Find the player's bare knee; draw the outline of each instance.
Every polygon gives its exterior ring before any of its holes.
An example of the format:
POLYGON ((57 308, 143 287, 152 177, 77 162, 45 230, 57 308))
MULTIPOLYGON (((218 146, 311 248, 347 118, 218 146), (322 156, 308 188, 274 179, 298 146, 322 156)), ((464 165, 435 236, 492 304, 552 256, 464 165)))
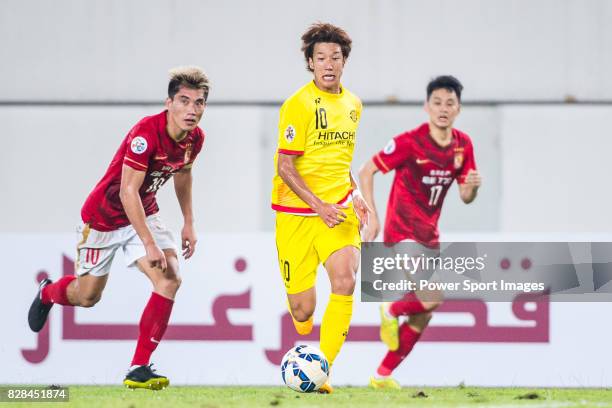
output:
POLYGON ((293 302, 291 305, 291 313, 294 319, 300 322, 304 322, 308 320, 314 313, 315 307, 315 303, 306 301, 302 301, 298 302, 293 302))
POLYGON ((174 283, 176 287, 175 291, 176 289, 177 291, 180 287, 182 283, 182 278, 180 276, 176 275, 174 279, 174 283))
POLYGON ((163 279, 155 283, 155 291, 161 294, 166 297, 174 298, 175 295, 181 283, 181 279, 177 276, 174 277, 163 279))
POLYGON ((310 319, 314 312, 314 309, 308 309, 298 308, 294 310, 292 310, 292 315, 295 320, 299 322, 304 322, 310 319))
POLYGON ((352 295, 355 289, 356 281, 354 274, 349 273, 333 278, 331 284, 333 293, 341 295, 352 295))

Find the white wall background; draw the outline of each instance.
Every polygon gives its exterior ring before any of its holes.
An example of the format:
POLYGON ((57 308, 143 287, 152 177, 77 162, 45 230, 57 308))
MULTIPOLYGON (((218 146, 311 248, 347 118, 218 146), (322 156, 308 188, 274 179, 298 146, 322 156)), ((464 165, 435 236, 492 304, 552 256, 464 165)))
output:
POLYGON ((244 1, 182 0, 95 0, 91 1, 61 0, 50 2, 31 0, 3 0, 0 7, 0 100, 138 100, 157 101, 164 97, 163 85, 169 67, 182 64, 199 64, 207 69, 214 83, 213 101, 282 100, 307 78, 300 50, 300 36, 308 25, 317 20, 334 22, 344 27, 354 40, 354 50, 347 67, 345 82, 365 100, 384 100, 389 97, 411 100, 421 99, 425 82, 435 74, 453 73, 463 80, 468 90, 466 100, 561 100, 567 95, 593 100, 612 100, 612 25, 612 3, 605 0, 515 0, 509 1, 463 0, 408 1, 398 0, 285 1, 281 0, 244 1))
MULTIPOLYGON (((157 112, 165 93, 167 69, 180 64, 199 64, 208 70, 214 85, 203 126, 209 137, 196 169, 195 200, 201 231, 226 232, 272 230, 273 215, 268 206, 278 109, 276 105, 309 79, 299 48, 301 32, 314 20, 331 21, 344 27, 354 39, 354 49, 345 71, 344 84, 368 102, 391 100, 421 101, 427 80, 436 74, 453 73, 465 83, 464 101, 486 101, 465 107, 456 125, 472 135, 484 182, 478 201, 466 208, 451 191, 441 221, 442 231, 606 232, 612 229, 612 218, 607 211, 611 196, 601 177, 610 171, 605 155, 612 143, 603 130, 612 111, 612 27, 612 3, 604 0, 545 0, 531 1, 441 0, 425 2, 381 0, 284 2, 279 0, 218 2, 189 0, 54 2, 5 0, 0 5, 0 118, 3 124, 0 169, 0 231, 25 232, 57 232, 71 230, 79 220, 79 207, 104 170, 123 136, 141 116, 157 112), (580 105, 542 104, 563 101, 566 96, 601 103, 580 105), (84 102, 107 103, 98 107, 84 102), (273 104, 241 104, 255 101, 273 104)), ((364 109, 355 158, 355 170, 393 135, 416 126, 426 118, 418 105, 369 105, 364 109)), ((170 186, 159 194, 166 220, 175 228, 180 227, 180 215, 170 186)), ((391 177, 377 177, 376 199, 383 215, 391 177)))
MULTIPOLYGON (((456 386, 462 382, 470 386, 529 386, 612 387, 612 370, 609 363, 610 328, 600 320, 612 311, 612 302, 575 303, 551 302, 549 311, 538 318, 521 319, 513 313, 509 302, 491 302, 486 305, 487 317, 482 319, 471 313, 437 312, 430 326, 461 327, 479 333, 477 326, 494 329, 504 325, 504 334, 494 342, 454 341, 448 331, 443 342, 421 341, 393 375, 403 385, 434 385, 456 386), (517 342, 515 329, 533 328, 540 323, 545 323, 548 341, 517 342), (580 316, 580 330, 576 328, 576 316, 580 316)), ((279 367, 266 358, 265 350, 288 350, 282 341, 281 316, 286 313, 283 288, 277 268, 273 233, 241 234, 208 234, 202 237, 199 250, 190 261, 181 262, 183 281, 171 318, 171 324, 207 325, 218 323, 212 313, 213 302, 221 295, 239 295, 250 289, 248 308, 231 307, 227 315, 232 325, 247 325, 252 328, 253 340, 213 340, 208 336, 195 340, 164 338, 153 356, 154 365, 175 384, 240 385, 253 384, 282 385, 279 367), (247 269, 238 274, 232 267, 237 257, 247 260, 247 269)), ((135 346, 135 339, 67 339, 63 330, 62 306, 55 306, 51 311, 49 347, 39 364, 25 361, 21 351, 37 349, 39 337, 30 331, 25 322, 26 311, 36 290, 35 276, 41 270, 47 271, 52 279, 62 276, 62 255, 74 256, 73 234, 0 234, 0 256, 7 260, 6 269, 13 271, 10 291, 0 298, 0 309, 20 312, 5 314, 2 321, 5 328, 0 349, 0 384, 119 384, 126 372, 135 346), (36 248, 36 256, 32 256, 32 248, 36 248)), ((100 325, 137 324, 151 287, 136 269, 123 267, 123 255, 119 252, 102 299, 93 309, 76 308, 74 323, 100 325)), ((350 335, 334 365, 333 385, 365 386, 386 352, 384 345, 374 336, 371 341, 353 342, 350 335)), ((376 332, 379 319, 376 304, 355 301, 352 328, 368 326, 376 332)), ((326 274, 321 271, 318 276, 315 324, 320 324, 330 292, 326 274)), ((479 238, 505 240, 509 238, 499 234, 479 238)), ((88 330, 80 328, 79 333, 85 335, 88 330)), ((516 259, 518 254, 509 253, 510 258, 516 259)))
MULTIPOLYGON (((612 166, 607 158, 612 141, 602 127, 612 115, 612 107, 558 106, 523 106, 483 107, 467 106, 458 119, 457 127, 468 132, 473 137, 478 165, 484 177, 484 184, 475 203, 467 206, 460 201, 454 187, 447 197, 441 221, 441 231, 564 232, 609 232, 612 228, 612 216, 608 210, 612 199, 612 193, 604 181, 612 166)), ((3 198, 0 202, 0 232, 70 232, 80 221, 80 208, 86 196, 101 177, 124 136, 138 117, 157 112, 161 107, 0 107, 0 121, 3 125, 0 183, 3 198)), ((206 112, 202 124, 207 134, 204 150, 194 167, 194 202, 199 229, 203 232, 249 232, 273 229, 274 215, 268 206, 273 168, 272 160, 276 144, 277 107, 212 107, 206 112)), ((386 107, 366 107, 362 116, 354 162, 355 169, 385 145, 390 137, 425 120, 425 115, 420 107, 386 107)), ((159 198, 162 215, 174 230, 180 229, 182 218, 170 184, 160 191, 159 198)), ((376 175, 376 199, 383 218, 392 177, 376 175)))
POLYGON ((609 131, 605 129, 606 123, 612 115, 612 107, 567 107, 563 108, 543 107, 516 107, 504 108, 501 119, 502 181, 503 185, 500 212, 500 228, 505 231, 532 231, 536 228, 549 232, 570 232, 607 231, 612 230, 612 214, 610 210, 612 195, 606 179, 612 168, 608 153, 612 144, 609 131))

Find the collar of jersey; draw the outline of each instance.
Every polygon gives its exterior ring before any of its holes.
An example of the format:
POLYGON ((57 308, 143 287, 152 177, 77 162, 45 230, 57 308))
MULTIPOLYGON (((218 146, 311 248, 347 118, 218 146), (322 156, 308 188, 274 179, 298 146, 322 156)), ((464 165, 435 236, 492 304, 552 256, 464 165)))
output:
POLYGON ((311 82, 310 80, 310 85, 314 92, 320 96, 324 96, 328 98, 340 98, 344 96, 345 95, 345 91, 341 83, 340 86, 340 93, 337 94, 324 91, 318 88, 315 83, 313 79, 311 82))
POLYGON ((456 129, 452 128, 451 138, 451 142, 446 146, 440 146, 437 142, 431 135, 430 130, 429 123, 424 122, 419 129, 422 135, 426 137, 430 144, 440 151, 446 151, 451 148, 455 147, 457 136, 456 129))

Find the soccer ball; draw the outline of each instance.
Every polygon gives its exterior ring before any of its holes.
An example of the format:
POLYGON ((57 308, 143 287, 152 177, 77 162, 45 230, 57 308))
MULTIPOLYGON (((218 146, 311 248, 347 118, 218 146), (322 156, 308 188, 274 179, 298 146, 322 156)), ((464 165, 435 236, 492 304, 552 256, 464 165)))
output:
POLYGON ((281 368, 282 379, 288 387, 298 392, 305 392, 305 393, 317 391, 328 379, 329 373, 329 364, 323 353, 315 347, 306 345, 298 345, 288 351, 282 359, 281 368))

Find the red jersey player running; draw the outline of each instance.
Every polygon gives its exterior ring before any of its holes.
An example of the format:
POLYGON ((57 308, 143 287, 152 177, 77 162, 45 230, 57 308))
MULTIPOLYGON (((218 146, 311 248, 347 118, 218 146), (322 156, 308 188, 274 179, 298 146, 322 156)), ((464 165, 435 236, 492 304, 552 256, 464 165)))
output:
POLYGON ((119 247, 123 250, 128 266, 136 265, 152 282, 153 292, 142 314, 135 354, 123 384, 131 388, 161 389, 169 384, 168 378, 154 373, 149 363, 150 357, 164 335, 181 280, 178 271, 177 248, 172 236, 160 220, 155 194, 166 181, 174 176, 174 187, 185 220, 181 235, 184 259, 190 258, 195 251, 196 235, 193 224, 191 167, 203 144, 205 133, 197 126, 204 112, 209 89, 209 80, 199 67, 182 67, 171 70, 165 111, 143 119, 132 128, 120 145, 106 173, 85 201, 81 214, 84 223, 80 230, 82 237, 77 247, 76 276, 65 276, 54 283, 47 279, 43 281, 29 311, 28 321, 31 329, 36 332, 42 330, 52 305, 92 307, 99 301, 107 281, 113 259, 119 247))
MULTIPOLYGON (((458 180, 461 199, 467 204, 474 200, 481 182, 481 178, 476 168, 472 144, 468 135, 452 127, 461 107, 461 94, 463 87, 457 79, 451 76, 440 76, 428 83, 425 109, 429 116, 429 121, 414 129, 394 137, 383 150, 362 166, 359 174, 363 195, 374 213, 364 233, 364 241, 373 241, 378 234, 380 227, 373 196, 373 176, 380 170, 383 174, 395 169, 395 175, 388 203, 384 234, 384 241, 388 243, 415 242, 421 252, 431 255, 439 253, 439 242, 438 221, 445 196, 453 181, 458 180)), ((393 371, 410 352, 431 319, 431 312, 441 303, 442 295, 436 291, 407 293, 401 301, 381 304, 381 338, 390 349, 377 370, 377 376, 371 378, 370 385, 375 388, 401 388, 390 376, 393 371), (409 316, 408 321, 399 326, 398 320, 399 316, 409 316)))

